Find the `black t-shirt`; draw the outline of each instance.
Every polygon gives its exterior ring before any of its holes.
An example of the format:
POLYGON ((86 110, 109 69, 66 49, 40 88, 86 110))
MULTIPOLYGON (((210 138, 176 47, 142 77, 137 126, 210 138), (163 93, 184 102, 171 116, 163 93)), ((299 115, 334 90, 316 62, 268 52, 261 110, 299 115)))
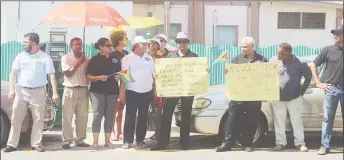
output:
MULTIPOLYGON (((231 60, 231 63, 236 64, 250 63, 263 62, 267 62, 267 59, 263 56, 259 54, 258 55, 255 51, 255 57, 251 60, 246 56, 242 54, 235 57, 231 60)), ((251 105, 259 106, 260 108, 261 104, 261 101, 237 101, 231 100, 230 105, 235 105, 245 103, 249 103, 251 105)))
POLYGON ((122 51, 124 52, 122 52, 115 50, 116 51, 112 52, 112 54, 116 54, 120 56, 118 57, 122 57, 119 59, 122 60, 124 56, 128 55, 130 53, 128 51, 124 50, 122 51))
POLYGON ((325 64, 323 71, 323 77, 321 77, 324 83, 327 83, 337 85, 343 85, 343 48, 341 48, 336 45, 330 45, 332 46, 325 47, 321 52, 316 58, 313 63, 317 66, 321 66, 319 65, 325 64))
MULTIPOLYGON (((114 54, 114 52, 110 54, 109 58, 107 58, 103 55, 99 54, 91 58, 89 64, 88 63, 87 74, 89 74, 95 76, 106 75, 110 75, 115 73, 121 71, 121 60, 122 58, 120 54, 114 54)), ((108 81, 95 81, 91 82, 90 91, 93 92, 97 93, 110 95, 119 94, 119 88, 118 83, 115 79, 113 75, 106 80, 108 81)))

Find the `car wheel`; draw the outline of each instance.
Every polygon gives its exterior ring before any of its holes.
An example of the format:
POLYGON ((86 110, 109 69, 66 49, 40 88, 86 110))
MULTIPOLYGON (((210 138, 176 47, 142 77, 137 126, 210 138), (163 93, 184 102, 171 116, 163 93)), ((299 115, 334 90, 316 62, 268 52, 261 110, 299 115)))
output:
MULTIPOLYGON (((267 122, 265 116, 263 113, 261 113, 260 118, 260 122, 257 127, 256 132, 253 139, 253 144, 259 143, 264 137, 267 129, 266 130, 267 122)), ((220 125, 219 131, 218 135, 220 143, 224 140, 226 132, 226 128, 225 127, 227 126, 228 114, 226 113, 221 120, 220 125)))
POLYGON ((1 133, 0 132, 1 136, 1 148, 5 147, 6 144, 8 140, 10 129, 10 122, 8 118, 3 114, 5 113, 1 113, 1 121, 0 125, 1 129, 0 131, 1 133))

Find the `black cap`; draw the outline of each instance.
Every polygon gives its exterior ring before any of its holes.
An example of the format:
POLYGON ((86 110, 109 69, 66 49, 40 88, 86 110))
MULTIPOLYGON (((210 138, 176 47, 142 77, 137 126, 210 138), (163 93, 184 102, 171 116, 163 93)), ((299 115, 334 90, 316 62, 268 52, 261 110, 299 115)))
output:
POLYGON ((343 27, 339 27, 339 28, 331 30, 331 32, 334 36, 335 35, 339 36, 343 34, 343 27))

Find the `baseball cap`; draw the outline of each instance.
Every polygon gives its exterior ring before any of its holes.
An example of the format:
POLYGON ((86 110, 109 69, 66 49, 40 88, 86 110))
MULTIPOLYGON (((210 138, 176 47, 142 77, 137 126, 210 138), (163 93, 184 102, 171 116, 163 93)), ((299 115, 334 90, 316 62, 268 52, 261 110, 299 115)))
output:
POLYGON ((156 38, 152 38, 150 41, 152 42, 153 41, 157 43, 158 43, 158 44, 160 48, 161 44, 160 39, 156 38))
POLYGON ((179 32, 176 37, 176 39, 187 39, 188 41, 188 35, 184 32, 179 32))
POLYGON ((151 43, 144 38, 145 37, 140 36, 136 36, 132 41, 132 45, 138 44, 139 43, 148 44, 151 43))
POLYGON ((161 33, 155 36, 157 38, 161 38, 165 40, 167 43, 168 39, 167 36, 161 33))
POLYGON ((343 27, 339 27, 339 28, 331 30, 331 32, 334 36, 335 35, 339 36, 343 34, 343 27))

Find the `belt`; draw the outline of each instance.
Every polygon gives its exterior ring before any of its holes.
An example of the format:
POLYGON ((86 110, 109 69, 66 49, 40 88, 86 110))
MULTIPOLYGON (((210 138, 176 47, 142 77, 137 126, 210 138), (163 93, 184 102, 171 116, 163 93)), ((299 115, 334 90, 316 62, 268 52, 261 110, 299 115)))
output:
POLYGON ((33 87, 28 87, 20 86, 21 88, 30 89, 36 89, 44 87, 45 86, 33 87))
POLYGON ((68 88, 87 88, 87 86, 72 86, 74 87, 65 86, 68 88))

